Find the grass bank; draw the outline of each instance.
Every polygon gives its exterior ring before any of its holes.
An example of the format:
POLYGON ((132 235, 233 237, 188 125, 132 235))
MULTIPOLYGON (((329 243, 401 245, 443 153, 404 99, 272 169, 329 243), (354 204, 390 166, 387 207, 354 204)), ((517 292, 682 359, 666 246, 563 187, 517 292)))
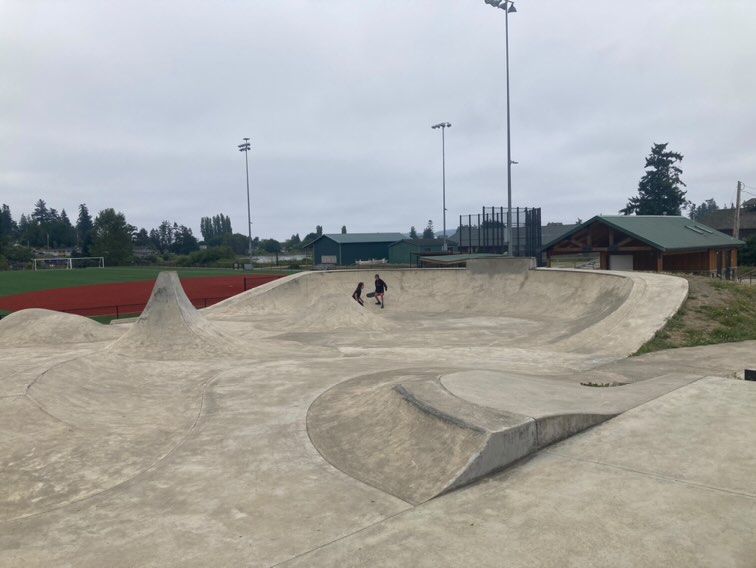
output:
POLYGON ((756 286, 696 276, 687 277, 690 286, 688 298, 676 315, 648 342, 635 354, 642 354, 672 348, 687 347, 750 340, 756 340, 756 286))

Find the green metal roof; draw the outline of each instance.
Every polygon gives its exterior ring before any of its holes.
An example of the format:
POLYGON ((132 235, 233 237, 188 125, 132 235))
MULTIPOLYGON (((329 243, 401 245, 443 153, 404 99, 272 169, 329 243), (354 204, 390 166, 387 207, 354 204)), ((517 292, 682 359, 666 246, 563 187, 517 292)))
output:
POLYGON ((420 260, 430 261, 442 264, 452 264, 472 260, 490 258, 508 258, 507 255, 493 254, 482 254, 457 254, 433 256, 424 256, 420 257, 420 260))
POLYGON ((602 223, 622 232, 663 252, 716 248, 724 248, 742 246, 744 242, 733 238, 710 227, 681 216, 655 216, 630 215, 626 216, 597 216, 579 225, 543 246, 542 251, 571 236, 593 223, 602 223))
POLYGON ((339 244, 376 243, 392 243, 406 238, 404 234, 398 233, 348 233, 346 234, 338 233, 336 234, 324 234, 319 237, 310 243, 308 247, 323 238, 328 238, 339 244))

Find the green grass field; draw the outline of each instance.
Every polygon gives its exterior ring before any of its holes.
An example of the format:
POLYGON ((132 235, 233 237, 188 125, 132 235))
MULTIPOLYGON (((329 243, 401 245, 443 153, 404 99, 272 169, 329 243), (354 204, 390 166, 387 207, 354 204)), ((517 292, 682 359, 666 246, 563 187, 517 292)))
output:
POLYGON ((176 270, 181 278, 189 278, 223 276, 231 275, 238 276, 260 274, 289 274, 298 271, 288 271, 273 269, 262 269, 255 271, 242 271, 227 269, 192 269, 153 267, 113 267, 111 268, 92 268, 68 270, 63 269, 32 271, 6 271, 0 272, 0 297, 24 293, 53 289, 126 282, 150 280, 155 280, 159 272, 166 270, 176 270))

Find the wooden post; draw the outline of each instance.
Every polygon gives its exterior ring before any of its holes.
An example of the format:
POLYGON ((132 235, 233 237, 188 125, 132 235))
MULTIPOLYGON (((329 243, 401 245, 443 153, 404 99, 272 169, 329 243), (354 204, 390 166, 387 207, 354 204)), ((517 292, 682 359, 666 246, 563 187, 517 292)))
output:
POLYGON ((739 239, 740 222, 741 192, 742 182, 738 181, 737 184, 736 202, 735 217, 734 225, 733 230, 733 236, 735 239, 739 239))

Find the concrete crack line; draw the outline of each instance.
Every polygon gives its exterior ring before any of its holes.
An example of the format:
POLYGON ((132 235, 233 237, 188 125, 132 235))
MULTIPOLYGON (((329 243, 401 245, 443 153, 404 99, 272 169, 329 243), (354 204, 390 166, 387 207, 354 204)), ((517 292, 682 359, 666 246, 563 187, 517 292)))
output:
POLYGON ((644 476, 651 477, 699 488, 703 488, 756 500, 756 494, 753 494, 716 487, 704 484, 679 479, 665 475, 636 469, 620 465, 603 462, 562 454, 544 449, 544 453, 565 459, 587 463, 638 474, 644 476))
MULTIPOLYGON (((164 454, 155 459, 151 464, 142 470, 112 486, 103 489, 97 492, 50 508, 42 511, 5 520, 0 520, 0 524, 10 523, 36 517, 47 514, 66 507, 79 504, 109 492, 111 492, 125 485, 155 469, 159 464, 168 458, 178 450, 188 439, 190 435, 196 428, 202 416, 202 412, 205 402, 206 391, 211 385, 217 381, 224 372, 221 372, 210 378, 203 384, 200 399, 200 405, 194 421, 183 437, 171 448, 164 454)), ((29 395, 25 395, 29 398, 36 403, 29 395)))
POLYGON ((311 549, 269 566, 268 568, 276 568, 284 565, 299 558, 301 558, 311 553, 358 534, 370 529, 382 523, 393 519, 410 511, 414 510, 417 506, 410 506, 408 508, 383 518, 377 521, 352 532, 343 535, 330 541, 326 542, 311 549))

